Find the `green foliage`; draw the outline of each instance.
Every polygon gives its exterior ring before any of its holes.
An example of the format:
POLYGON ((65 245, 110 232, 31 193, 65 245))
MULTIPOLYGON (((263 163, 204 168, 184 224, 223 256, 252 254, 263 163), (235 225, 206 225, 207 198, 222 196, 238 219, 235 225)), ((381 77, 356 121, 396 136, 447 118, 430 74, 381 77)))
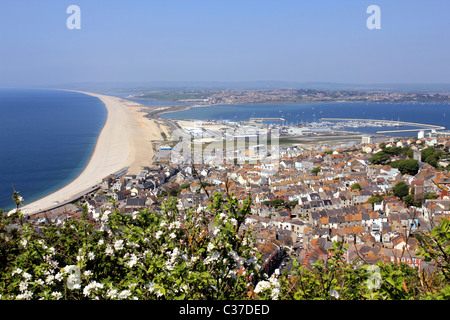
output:
POLYGON ((405 182, 401 181, 397 183, 396 183, 394 187, 393 188, 393 192, 394 196, 398 197, 401 199, 409 194, 409 187, 405 182))
POLYGON ((433 147, 428 147, 426 148, 421 150, 421 158, 424 160, 430 156, 434 154, 435 151, 433 147))
POLYGON ((440 196, 438 194, 432 193, 426 193, 425 195, 425 199, 436 199, 440 196))
POLYGON ((421 245, 419 248, 421 255, 425 260, 427 262, 433 261, 441 271, 441 281, 450 281, 450 220, 442 218, 441 223, 433 228, 429 233, 422 231, 419 238, 421 245))
MULTIPOLYGON (((251 230, 245 227, 245 222, 251 211, 251 198, 246 199, 241 205, 233 195, 216 193, 210 197, 210 203, 205 210, 179 211, 176 199, 170 198, 162 204, 162 212, 153 212, 147 209, 127 214, 107 209, 98 211, 86 205, 83 210, 82 219, 66 221, 63 225, 47 225, 38 230, 32 225, 23 221, 19 210, 0 211, 0 299, 67 299, 71 300, 94 299, 272 299, 338 299, 342 300, 389 299, 450 299, 450 221, 445 219, 428 233, 422 232, 418 235, 420 253, 426 262, 433 263, 437 270, 433 273, 426 273, 403 264, 383 263, 368 265, 356 259, 351 263, 345 259, 346 246, 336 241, 329 250, 331 256, 324 261, 318 260, 311 268, 302 266, 301 261, 292 256, 292 269, 288 272, 284 271, 279 278, 267 277, 261 273, 261 261, 251 230), (88 215, 92 216, 96 223, 87 220, 88 215)), ((16 194, 19 206, 23 200, 16 194)))
POLYGON ((438 164, 441 158, 444 154, 444 152, 439 150, 435 150, 435 148, 431 147, 427 147, 421 151, 421 157, 423 162, 427 163, 436 168, 438 167, 438 164))
POLYGON ((390 166, 394 168, 398 168, 401 173, 403 174, 416 175, 418 172, 419 168, 418 161, 413 159, 405 159, 403 160, 398 160, 390 162, 390 166))
POLYGON ((315 176, 316 175, 320 172, 321 172, 321 168, 322 167, 319 166, 315 167, 313 170, 312 168, 311 174, 312 172, 315 176))
POLYGON ((376 153, 369 159, 370 163, 378 165, 381 164, 386 164, 390 163, 390 159, 394 156, 405 156, 411 159, 413 158, 413 150, 407 147, 387 147, 384 143, 384 148, 380 143, 380 147, 382 147, 382 150, 376 153))
POLYGON ((378 195, 374 195, 370 197, 367 201, 367 203, 372 203, 370 204, 378 203, 383 201, 383 197, 378 195))
POLYGON ((378 151, 380 152, 375 153, 369 160, 371 164, 379 165, 382 164, 386 164, 391 157, 388 153, 382 151, 378 151))
POLYGON ((233 196, 213 195, 208 209, 198 212, 193 210, 180 212, 176 206, 176 199, 170 198, 164 203, 160 213, 144 210, 127 215, 116 211, 107 210, 99 212, 92 208, 84 208, 97 220, 95 225, 85 220, 71 220, 60 226, 45 226, 39 234, 31 224, 24 224, 20 229, 16 224, 18 217, 17 212, 2 213, 0 228, 0 285, 1 299, 208 299, 246 299, 253 282, 260 278, 259 257, 251 234, 242 228, 244 222, 250 211, 251 200, 247 199, 241 207, 233 196), (17 227, 7 232, 13 224, 17 227))
POLYGON ((379 195, 372 195, 367 201, 366 203, 368 203, 372 204, 372 208, 374 208, 375 203, 379 203, 383 201, 383 197, 379 195))
POLYGON ((294 300, 337 300, 404 300, 437 299, 445 300, 449 298, 450 288, 449 281, 440 281, 440 272, 427 274, 403 263, 384 263, 380 261, 373 265, 364 264, 357 266, 351 264, 343 258, 344 248, 341 243, 335 243, 331 249, 333 256, 325 261, 318 260, 310 269, 301 265, 300 261, 293 259, 293 267, 289 274, 285 271, 280 278, 281 290, 279 299, 294 300))
POLYGON ((359 183, 355 183, 351 186, 351 190, 362 190, 362 188, 359 183))
POLYGON ((414 206, 419 207, 423 204, 420 202, 416 202, 413 194, 408 194, 402 198, 402 201, 408 206, 414 206))

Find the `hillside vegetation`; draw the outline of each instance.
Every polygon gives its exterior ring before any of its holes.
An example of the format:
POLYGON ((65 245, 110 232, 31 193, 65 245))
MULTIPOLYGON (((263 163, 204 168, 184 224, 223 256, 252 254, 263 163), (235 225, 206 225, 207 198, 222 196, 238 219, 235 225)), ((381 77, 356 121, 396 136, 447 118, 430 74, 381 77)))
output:
POLYGON ((422 233, 419 238, 422 257, 436 267, 434 272, 419 271, 404 264, 385 264, 380 262, 374 265, 348 263, 343 257, 346 247, 338 242, 330 250, 333 257, 325 261, 318 261, 312 268, 307 269, 294 259, 292 269, 276 278, 263 274, 261 270, 262 261, 250 229, 244 226, 252 205, 250 197, 241 204, 233 195, 218 193, 210 197, 210 205, 204 210, 178 211, 175 198, 168 198, 160 212, 152 212, 146 209, 125 215, 114 209, 101 211, 85 206, 81 220, 72 219, 59 226, 48 224, 40 228, 30 224, 20 211, 21 197, 15 192, 16 210, 1 212, 0 229, 0 298, 4 300, 27 299, 65 299, 70 300, 93 299, 274 299, 350 299, 450 299, 450 245, 449 221, 445 219, 429 233, 422 233), (95 224, 89 220, 88 216, 93 217, 95 224))

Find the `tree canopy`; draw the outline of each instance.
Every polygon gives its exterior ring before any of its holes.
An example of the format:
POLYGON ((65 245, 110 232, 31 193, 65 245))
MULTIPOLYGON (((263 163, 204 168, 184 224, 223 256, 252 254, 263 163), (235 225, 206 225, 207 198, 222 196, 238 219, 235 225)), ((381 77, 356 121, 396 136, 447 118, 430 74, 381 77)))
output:
POLYGON ((401 199, 409 194, 409 187, 405 182, 401 181, 397 183, 396 183, 394 187, 393 188, 393 195, 401 199))

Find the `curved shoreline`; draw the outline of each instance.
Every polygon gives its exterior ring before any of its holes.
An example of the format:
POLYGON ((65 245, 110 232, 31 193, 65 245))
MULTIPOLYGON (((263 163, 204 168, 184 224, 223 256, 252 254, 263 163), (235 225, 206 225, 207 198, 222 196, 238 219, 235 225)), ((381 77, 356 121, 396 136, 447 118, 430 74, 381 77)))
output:
POLYGON ((96 97, 103 102, 107 110, 107 118, 98 138, 93 152, 86 166, 78 176, 68 184, 54 192, 29 204, 24 205, 21 209, 24 214, 33 214, 50 210, 68 203, 95 189, 106 176, 127 168, 129 173, 137 174, 142 166, 150 164, 153 156, 152 145, 150 141, 151 137, 158 134, 158 129, 150 119, 144 117, 140 110, 133 111, 132 107, 145 107, 138 104, 127 101, 121 98, 88 92, 72 90, 63 90, 81 93, 96 97))

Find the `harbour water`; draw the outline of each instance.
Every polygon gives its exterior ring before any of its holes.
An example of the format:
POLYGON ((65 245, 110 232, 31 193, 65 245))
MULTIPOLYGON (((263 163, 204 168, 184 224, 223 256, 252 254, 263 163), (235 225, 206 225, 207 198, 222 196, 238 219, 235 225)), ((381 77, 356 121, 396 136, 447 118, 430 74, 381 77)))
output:
MULTIPOLYGON (((320 122, 320 118, 340 118, 369 119, 411 122, 443 126, 450 130, 450 103, 353 103, 309 103, 275 104, 269 103, 257 104, 218 105, 201 107, 197 107, 182 111, 162 114, 160 118, 171 119, 221 120, 234 121, 247 121, 251 118, 284 118, 283 124, 290 125, 300 125, 313 122, 320 122)), ((400 128, 396 126, 387 126, 382 128, 373 126, 345 127, 345 130, 362 132, 372 134, 382 130, 416 129, 417 127, 404 126, 400 128)), ((417 136, 417 132, 390 133, 393 136, 417 136)))

